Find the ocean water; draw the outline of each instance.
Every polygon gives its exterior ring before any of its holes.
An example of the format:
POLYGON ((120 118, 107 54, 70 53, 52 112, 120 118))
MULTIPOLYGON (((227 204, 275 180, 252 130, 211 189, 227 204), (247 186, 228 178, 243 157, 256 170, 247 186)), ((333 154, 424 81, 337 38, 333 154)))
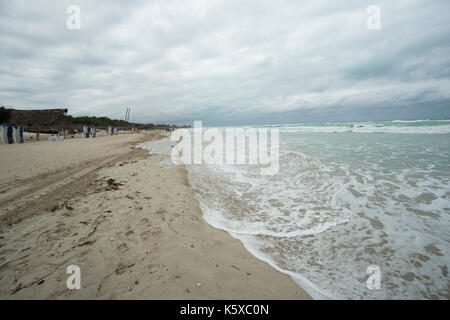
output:
POLYGON ((275 268, 289 275, 315 298, 348 299, 450 299, 449 269, 450 257, 450 120, 397 121, 278 125, 280 145, 280 168, 275 176, 261 176, 259 165, 187 165, 189 180, 200 202, 206 221, 216 228, 225 230, 241 241, 252 254, 269 263, 275 268), (369 276, 367 268, 373 265, 379 266, 381 289, 368 289, 366 282, 369 276))
POLYGON ((306 124, 276 126, 280 131, 280 170, 275 176, 261 176, 258 165, 217 166, 213 165, 188 165, 189 179, 200 201, 205 218, 212 226, 228 231, 232 236, 241 240, 250 252, 291 276, 315 298, 368 299, 420 299, 449 299, 450 227, 450 120, 398 121, 379 122, 306 124), (381 273, 381 289, 368 289, 366 283, 368 277, 367 268, 370 264, 379 266, 381 273))

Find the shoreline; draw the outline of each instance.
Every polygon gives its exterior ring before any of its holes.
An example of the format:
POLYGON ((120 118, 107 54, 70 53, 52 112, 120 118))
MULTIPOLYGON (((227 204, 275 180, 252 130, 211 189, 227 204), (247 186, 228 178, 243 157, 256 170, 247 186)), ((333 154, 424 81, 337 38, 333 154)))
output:
POLYGON ((6 155, 7 145, 0 148, 1 163, 11 164, 11 170, 2 172, 0 200, 1 215, 0 244, 0 299, 310 299, 309 295, 287 275, 281 273, 265 262, 254 257, 239 240, 207 223, 188 181, 186 169, 182 167, 160 167, 158 163, 168 156, 149 155, 147 150, 133 148, 139 143, 167 136, 163 131, 146 134, 99 137, 93 140, 73 139, 62 142, 42 142, 17 146, 6 155), (81 290, 66 289, 66 267, 72 264, 78 265, 81 270, 81 290), (18 172, 29 160, 34 150, 33 166, 18 172), (53 154, 47 154, 41 149, 53 150, 53 154))

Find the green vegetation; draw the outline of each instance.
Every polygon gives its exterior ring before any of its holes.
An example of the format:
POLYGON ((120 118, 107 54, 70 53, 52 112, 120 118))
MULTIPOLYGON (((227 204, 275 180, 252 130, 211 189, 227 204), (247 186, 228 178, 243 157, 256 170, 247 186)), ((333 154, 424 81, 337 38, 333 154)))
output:
POLYGON ((10 118, 12 111, 11 109, 8 109, 2 106, 1 108, 0 106, 0 123, 6 123, 9 118, 10 118))
POLYGON ((114 126, 118 126, 122 127, 127 125, 128 124, 123 120, 114 120, 107 117, 98 117, 92 116, 94 117, 85 116, 77 117, 67 116, 68 120, 74 122, 72 123, 91 125, 99 127, 106 127, 110 125, 114 126))
MULTIPOLYGON (((131 123, 127 123, 123 120, 117 120, 111 119, 107 117, 83 116, 79 117, 67 116, 68 120, 74 123, 84 125, 84 124, 88 125, 92 125, 101 128, 105 128, 110 125, 119 127, 123 128, 125 127, 129 128, 146 129, 159 129, 171 127, 175 127, 168 124, 151 124, 131 123)), ((188 127, 190 126, 185 126, 188 127)))
POLYGON ((144 128, 159 127, 151 124, 128 123, 123 120, 117 120, 111 119, 107 117, 83 116, 79 117, 67 116, 67 119, 72 122, 78 124, 86 125, 90 125, 98 127, 108 127, 109 125, 113 126, 122 127, 127 127, 144 128))

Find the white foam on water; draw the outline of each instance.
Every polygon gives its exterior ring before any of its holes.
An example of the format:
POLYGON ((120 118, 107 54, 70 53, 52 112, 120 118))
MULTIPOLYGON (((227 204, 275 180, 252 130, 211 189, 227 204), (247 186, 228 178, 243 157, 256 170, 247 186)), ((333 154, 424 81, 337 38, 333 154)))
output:
POLYGON ((450 133, 450 125, 446 124, 433 126, 384 126, 372 124, 351 124, 353 125, 341 126, 297 126, 280 128, 280 132, 295 133, 309 132, 320 133, 342 133, 346 132, 359 133, 380 133, 403 134, 441 134, 450 133))
POLYGON ((258 248, 257 242, 251 237, 247 234, 235 232, 224 226, 224 220, 221 219, 221 214, 213 209, 209 208, 201 199, 198 199, 205 219, 214 228, 226 231, 234 238, 240 240, 244 246, 252 255, 268 264, 280 272, 288 275, 314 299, 335 299, 330 294, 319 288, 307 279, 301 275, 281 268, 267 255, 263 254, 258 248))
POLYGON ((426 119, 422 120, 394 120, 390 122, 397 123, 413 123, 430 122, 450 122, 450 119, 433 120, 431 119, 426 119))
MULTIPOLYGON (((149 150, 150 155, 151 154, 164 155, 169 155, 171 154, 171 150, 175 143, 173 142, 168 138, 158 140, 154 140, 137 145, 137 149, 138 148, 149 150)), ((171 157, 166 157, 161 161, 159 162, 159 166, 168 168, 178 166, 172 162, 171 157)))
POLYGON ((151 154, 159 154, 170 155, 171 151, 171 147, 175 144, 168 138, 158 140, 154 140, 143 143, 136 146, 138 148, 149 150, 151 154))
POLYGON ((449 263, 449 246, 450 214, 449 201, 450 196, 449 153, 436 142, 445 144, 446 138, 430 138, 420 145, 417 137, 384 140, 381 135, 368 141, 361 137, 336 139, 333 135, 313 136, 295 132, 280 134, 280 170, 278 175, 271 177, 260 176, 258 166, 212 166, 206 165, 188 166, 189 180, 200 202, 205 220, 214 227, 224 230, 241 241, 254 256, 265 261, 281 272, 288 274, 314 298, 390 299, 394 298, 405 299, 446 298, 448 293, 445 276, 449 263), (368 290, 366 268, 374 263, 382 269, 382 290, 368 290))

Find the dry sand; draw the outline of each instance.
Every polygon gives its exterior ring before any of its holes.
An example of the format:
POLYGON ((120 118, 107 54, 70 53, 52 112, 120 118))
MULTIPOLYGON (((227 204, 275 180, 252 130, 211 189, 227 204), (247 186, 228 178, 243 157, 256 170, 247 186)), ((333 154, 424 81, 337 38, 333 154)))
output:
POLYGON ((198 204, 188 184, 185 167, 162 168, 157 164, 167 156, 149 155, 147 151, 133 148, 139 142, 160 138, 166 133, 154 131, 147 134, 128 134, 91 139, 75 138, 60 142, 43 141, 18 145, 0 145, 0 161, 2 165, 0 177, 0 299, 309 299, 308 295, 288 277, 252 256, 241 243, 224 232, 213 228, 204 221, 198 204), (66 286, 68 265, 78 265, 81 270, 81 290, 69 290, 66 286))

